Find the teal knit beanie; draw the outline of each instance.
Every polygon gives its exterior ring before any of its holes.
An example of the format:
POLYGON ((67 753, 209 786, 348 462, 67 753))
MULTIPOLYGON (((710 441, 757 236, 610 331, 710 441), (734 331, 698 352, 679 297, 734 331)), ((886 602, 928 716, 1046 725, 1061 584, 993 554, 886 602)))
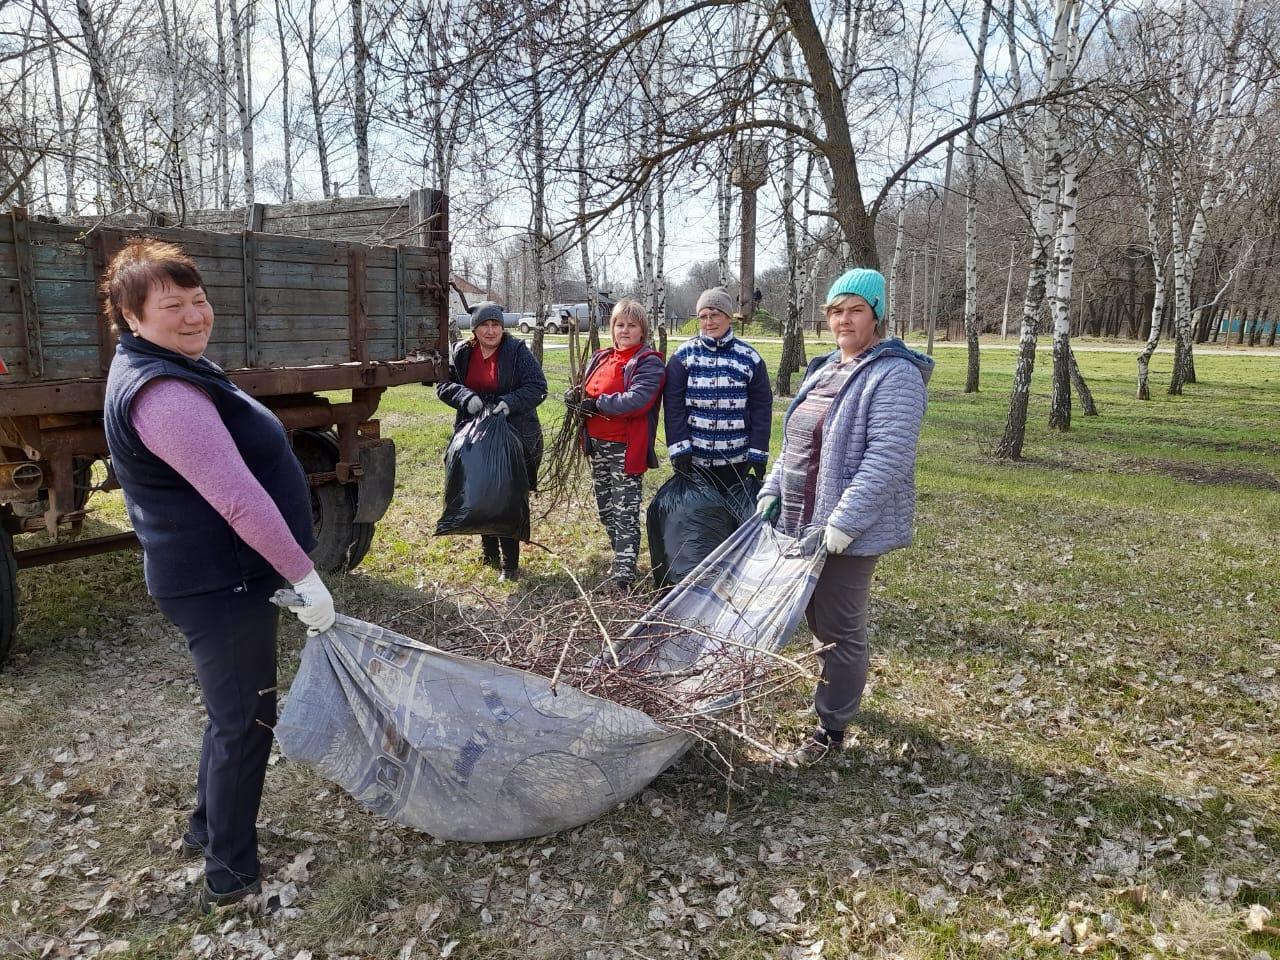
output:
POLYGON ((878 271, 865 268, 855 268, 846 272, 834 281, 827 294, 826 303, 830 304, 843 295, 853 294, 862 297, 872 308, 877 320, 883 319, 886 306, 885 289, 886 285, 884 277, 878 271))

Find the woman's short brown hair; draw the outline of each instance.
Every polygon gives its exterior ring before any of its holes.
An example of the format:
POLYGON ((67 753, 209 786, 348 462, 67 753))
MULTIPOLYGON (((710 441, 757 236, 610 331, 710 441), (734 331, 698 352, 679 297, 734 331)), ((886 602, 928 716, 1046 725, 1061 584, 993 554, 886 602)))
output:
POLYGON ((178 245, 146 237, 130 238, 124 246, 112 259, 100 283, 108 318, 117 333, 128 326, 124 313, 140 318, 148 294, 155 285, 174 286, 185 289, 203 288, 204 284, 199 269, 193 259, 178 245))
POLYGON ((616 303, 611 312, 609 324, 611 334, 614 321, 622 316, 629 317, 639 323, 642 329, 642 341, 647 341, 649 337, 648 315, 644 307, 639 301, 632 298, 624 298, 616 303))

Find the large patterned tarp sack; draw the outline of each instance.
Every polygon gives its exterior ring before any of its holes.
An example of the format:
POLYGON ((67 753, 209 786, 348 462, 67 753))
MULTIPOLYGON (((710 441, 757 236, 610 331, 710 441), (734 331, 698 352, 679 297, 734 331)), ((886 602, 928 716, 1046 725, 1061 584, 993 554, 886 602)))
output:
MULTIPOLYGON (((333 629, 309 639, 274 732, 285 755, 338 783, 372 812, 445 840, 500 841, 555 833, 590 821, 638 793, 690 746, 692 736, 631 709, 522 670, 449 653, 375 625, 340 615, 333 629)), ((617 652, 621 669, 672 670, 672 689, 698 710, 723 710, 736 698, 715 680, 718 656, 740 668, 741 655, 760 655, 780 649, 799 622, 826 555, 816 534, 801 540, 784 537, 756 518, 744 525, 623 636, 617 652)), ((277 603, 292 596, 282 590, 277 603)))

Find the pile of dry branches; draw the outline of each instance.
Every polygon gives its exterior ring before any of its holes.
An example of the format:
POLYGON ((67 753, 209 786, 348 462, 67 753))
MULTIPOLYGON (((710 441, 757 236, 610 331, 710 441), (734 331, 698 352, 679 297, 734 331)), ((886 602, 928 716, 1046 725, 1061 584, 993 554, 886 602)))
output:
POLYGON ((426 602, 383 624, 408 634, 421 633, 426 641, 450 652, 499 663, 550 678, 553 690, 561 684, 642 712, 659 722, 711 744, 726 765, 732 766, 715 744, 727 734, 774 758, 781 756, 769 742, 773 725, 767 714, 759 715, 754 708, 798 681, 815 682, 815 654, 808 650, 794 657, 751 649, 725 638, 706 636, 688 624, 664 621, 648 612, 658 594, 621 596, 588 593, 574 580, 576 591, 549 596, 546 592, 519 594, 499 603, 479 592, 445 592, 437 586, 423 585, 426 602))

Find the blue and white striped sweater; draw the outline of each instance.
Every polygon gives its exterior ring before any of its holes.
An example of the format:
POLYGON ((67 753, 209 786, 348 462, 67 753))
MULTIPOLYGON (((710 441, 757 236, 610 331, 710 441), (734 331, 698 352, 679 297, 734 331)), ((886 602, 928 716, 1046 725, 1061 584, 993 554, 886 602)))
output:
POLYGON ((664 395, 664 414, 668 452, 672 458, 691 454, 696 462, 712 466, 745 461, 767 462, 772 421, 772 394, 765 365, 757 351, 730 331, 718 340, 699 335, 681 345, 669 360, 664 395))

